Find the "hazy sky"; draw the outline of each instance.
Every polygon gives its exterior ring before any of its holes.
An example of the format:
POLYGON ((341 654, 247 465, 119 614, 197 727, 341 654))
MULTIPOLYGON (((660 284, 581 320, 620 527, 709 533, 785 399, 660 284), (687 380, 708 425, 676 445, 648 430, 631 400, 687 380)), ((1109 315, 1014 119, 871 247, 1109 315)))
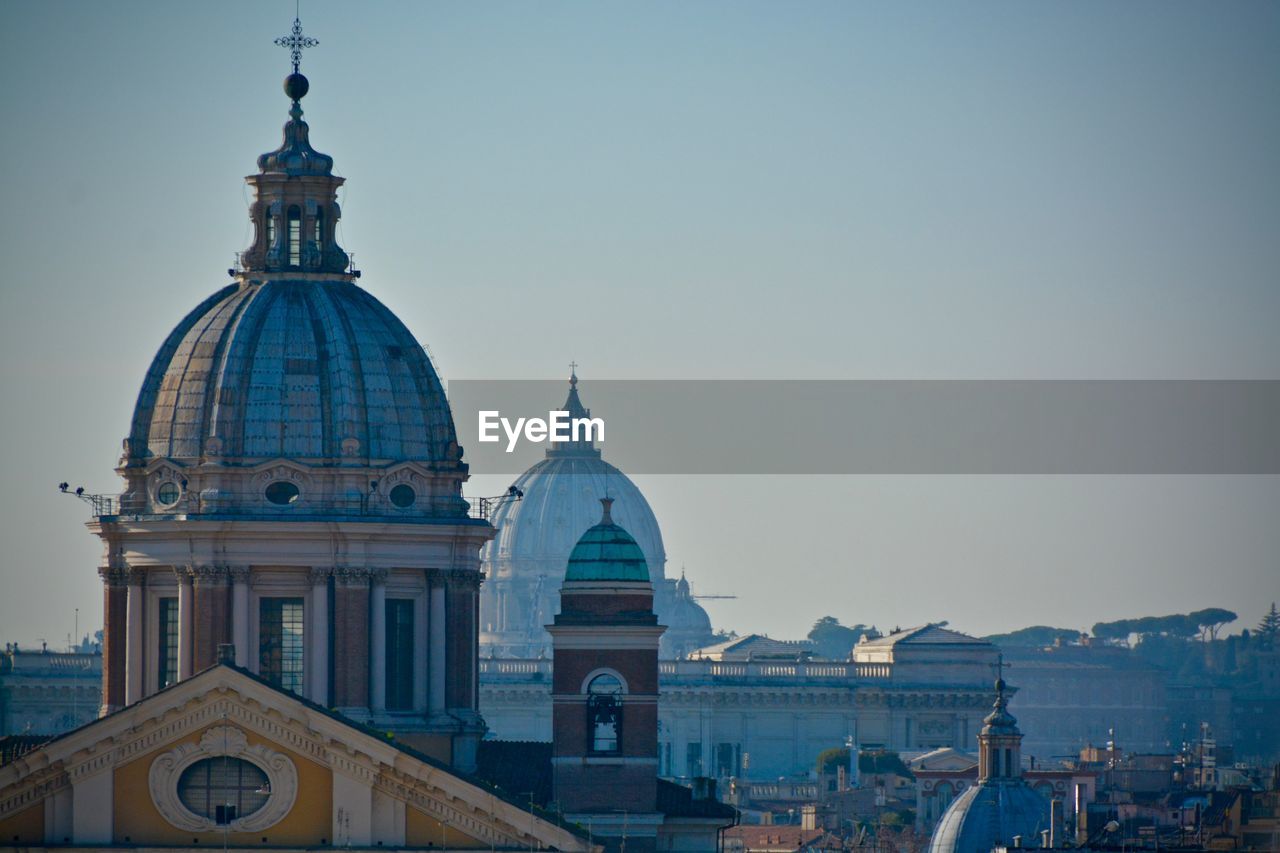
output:
MULTIPOLYGON (((313 90, 304 103, 314 142, 347 178, 341 239, 365 273, 362 281, 431 348, 446 378, 551 378, 576 359, 584 376, 616 378, 1280 378, 1280 3, 439 2, 343 3, 307 0, 303 24, 322 43, 303 60, 313 90)), ((53 488, 63 478, 104 493, 119 488, 112 471, 144 371, 165 335, 184 313, 228 280, 224 271, 250 238, 243 178, 279 139, 288 55, 270 41, 289 29, 294 3, 69 3, 0 1, 0 270, 0 461, 0 640, 64 642, 78 606, 85 629, 102 623, 97 541, 82 528, 88 509, 53 488)), ((707 603, 716 625, 798 637, 822 614, 889 627, 943 619, 976 634, 1039 623, 1085 628, 1102 619, 1226 605, 1252 625, 1280 591, 1280 483, 1277 478, 638 477, 661 521, 673 572, 685 562, 696 591, 739 596, 707 603)), ((500 481, 475 483, 477 495, 501 491, 500 481)), ((777 453, 802 453, 779 435, 777 453)))

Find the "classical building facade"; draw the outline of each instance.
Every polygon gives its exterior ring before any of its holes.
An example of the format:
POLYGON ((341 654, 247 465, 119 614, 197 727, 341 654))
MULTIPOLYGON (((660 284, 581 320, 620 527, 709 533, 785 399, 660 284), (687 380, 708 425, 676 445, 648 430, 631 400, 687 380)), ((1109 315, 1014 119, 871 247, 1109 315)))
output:
POLYGON ((1062 645, 1043 649, 1009 648, 1002 650, 1018 692, 1009 701, 1027 731, 1023 746, 1025 753, 1048 763, 1051 756, 1074 755, 1089 744, 1100 745, 1118 733, 1128 749, 1137 752, 1170 752, 1167 724, 1170 708, 1166 684, 1168 673, 1144 661, 1133 651, 1123 648, 1062 645))
POLYGON ((442 386, 423 348, 397 317, 356 283, 359 276, 336 240, 338 178, 331 158, 313 149, 300 103, 309 85, 296 70, 284 83, 291 105, 282 146, 258 158, 258 172, 246 179, 255 194, 249 212, 254 238, 231 273, 233 281, 196 306, 165 339, 146 374, 117 469, 125 484, 118 498, 98 500, 90 528, 102 541, 105 623, 102 712, 115 712, 214 664, 220 645, 234 646, 234 663, 278 686, 403 737, 433 755, 464 768, 474 766, 476 745, 485 731, 477 709, 476 646, 481 547, 494 533, 461 496, 467 473, 442 386))
POLYGON ((34 848, 178 850, 215 847, 320 848, 414 847, 447 850, 598 850, 582 831, 558 823, 553 815, 532 812, 516 797, 454 772, 447 765, 232 665, 218 665, 81 728, 36 746, 0 767, 0 844, 34 848))
MULTIPOLYGON (((658 522, 642 493, 623 472, 606 462, 591 439, 550 444, 544 459, 517 478, 513 485, 524 497, 502 505, 492 515, 497 537, 485 546, 482 557, 486 580, 481 590, 480 637, 482 657, 549 659, 552 644, 546 629, 558 611, 560 587, 569 555, 582 534, 598 520, 599 497, 607 495, 614 499, 613 517, 633 535, 646 558, 660 622, 668 627, 661 648, 662 657, 672 659, 712 642, 713 633, 709 617, 695 599, 686 578, 670 579, 665 574, 666 555, 658 522)), ((577 374, 571 376, 568 396, 561 408, 575 418, 591 415, 580 399, 577 374)))
POLYGON ((101 705, 102 655, 89 652, 53 652, 46 650, 24 650, 9 646, 0 656, 0 736, 32 733, 57 734, 87 723, 98 715, 101 705))
POLYGON ((659 790, 670 786, 658 779, 658 653, 663 630, 653 609, 653 588, 644 554, 629 533, 611 520, 611 498, 602 498, 603 518, 583 534, 571 553, 561 589, 561 608, 549 630, 553 638, 552 745, 553 792, 569 820, 593 827, 593 835, 608 851, 711 850, 716 848, 717 831, 735 823, 733 809, 725 807, 702 814, 670 814, 662 806, 659 790))
MULTIPOLYGON (((663 777, 690 779, 701 776, 765 780, 810 773, 821 750, 844 745, 849 738, 865 749, 921 750, 971 744, 992 701, 991 670, 999 652, 991 644, 932 624, 857 645, 851 661, 739 661, 687 660, 659 662, 658 741, 659 772, 663 777)), ((511 740, 550 740, 552 731, 552 661, 481 658, 481 710, 494 736, 511 740)))

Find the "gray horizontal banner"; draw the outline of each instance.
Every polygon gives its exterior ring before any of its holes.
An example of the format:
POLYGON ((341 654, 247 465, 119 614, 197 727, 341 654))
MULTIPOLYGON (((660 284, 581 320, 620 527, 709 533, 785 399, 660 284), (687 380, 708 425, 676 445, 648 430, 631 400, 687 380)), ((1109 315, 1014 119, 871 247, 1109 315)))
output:
MULTIPOLYGON (((583 380, 577 386, 582 403, 603 427, 603 439, 592 442, 607 461, 630 474, 746 474, 1069 475, 1092 474, 1145 475, 1280 474, 1280 381, 1093 381, 583 380)), ((447 386, 461 446, 473 473, 517 475, 552 452, 563 455, 592 455, 588 443, 539 441, 540 430, 527 419, 553 420, 549 413, 563 409, 569 386, 560 381, 452 380, 447 386), (490 439, 480 441, 482 422, 490 439)))

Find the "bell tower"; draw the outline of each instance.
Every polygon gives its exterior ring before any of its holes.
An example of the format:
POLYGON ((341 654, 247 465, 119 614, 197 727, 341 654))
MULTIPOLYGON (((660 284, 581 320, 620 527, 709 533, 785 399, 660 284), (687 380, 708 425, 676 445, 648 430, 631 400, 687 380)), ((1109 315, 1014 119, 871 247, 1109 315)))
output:
POLYGON ((1017 726, 1016 720, 1007 710, 1006 684, 1002 677, 1003 663, 1002 655, 997 666, 1000 671, 995 682, 996 698, 992 711, 984 720, 984 725, 979 734, 979 782, 1016 781, 1021 780, 1021 741, 1023 736, 1017 726))
POLYGON ((611 498, 603 498, 602 520, 583 535, 571 553, 561 591, 561 611, 548 629, 553 639, 553 762, 554 796, 568 818, 586 827, 609 850, 654 851, 663 817, 657 808, 658 647, 664 629, 653 610, 653 589, 645 556, 631 535, 611 519, 611 498))

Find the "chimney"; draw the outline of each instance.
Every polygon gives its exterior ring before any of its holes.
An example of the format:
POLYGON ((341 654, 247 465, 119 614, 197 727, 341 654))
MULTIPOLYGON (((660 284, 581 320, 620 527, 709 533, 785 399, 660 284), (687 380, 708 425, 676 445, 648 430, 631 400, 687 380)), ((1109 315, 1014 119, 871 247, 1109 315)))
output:
POLYGON ((717 798, 717 781, 713 778, 699 776, 692 779, 692 798, 696 801, 715 801, 717 798))

